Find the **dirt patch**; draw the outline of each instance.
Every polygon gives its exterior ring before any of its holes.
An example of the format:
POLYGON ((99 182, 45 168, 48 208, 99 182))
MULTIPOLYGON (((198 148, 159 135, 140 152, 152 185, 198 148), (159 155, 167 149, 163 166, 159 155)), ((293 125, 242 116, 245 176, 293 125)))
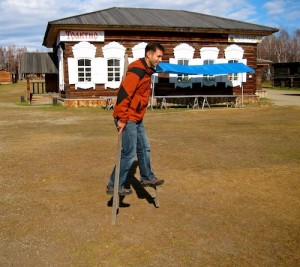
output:
POLYGON ((49 106, 39 107, 22 106, 16 103, 24 88, 3 91, 1 86, 0 149, 0 217, 0 266, 295 266, 299 265, 299 206, 300 149, 298 137, 300 128, 299 113, 300 109, 296 107, 249 106, 240 109, 222 108, 199 110, 175 109, 147 111, 145 122, 152 147, 152 165, 157 176, 166 180, 165 185, 159 188, 160 208, 156 209, 150 200, 151 190, 146 191, 138 185, 138 170, 130 182, 135 193, 123 200, 131 206, 120 209, 116 226, 111 225, 111 208, 106 205, 111 198, 105 194, 105 187, 115 161, 117 137, 112 120, 112 112, 96 108, 62 108, 49 106))

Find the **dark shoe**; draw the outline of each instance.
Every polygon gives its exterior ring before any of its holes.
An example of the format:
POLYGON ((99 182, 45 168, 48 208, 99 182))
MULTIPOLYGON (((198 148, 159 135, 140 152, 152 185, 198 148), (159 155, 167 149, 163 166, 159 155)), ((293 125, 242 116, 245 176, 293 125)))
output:
MULTIPOLYGON (((122 208, 126 208, 130 207, 130 204, 126 203, 124 203, 122 198, 126 197, 125 196, 121 196, 120 198, 119 207, 122 208)), ((111 199, 107 202, 107 206, 110 207, 114 206, 113 205, 113 197, 111 197, 111 199)))
POLYGON ((156 178, 154 178, 150 180, 142 180, 141 182, 142 186, 146 187, 147 186, 158 186, 164 184, 164 180, 159 180, 156 178))
MULTIPOLYGON (((119 188, 118 193, 121 196, 129 195, 132 194, 132 190, 130 189, 123 188, 119 188)), ((107 194, 109 195, 113 195, 114 193, 114 187, 107 186, 106 191, 107 194)))

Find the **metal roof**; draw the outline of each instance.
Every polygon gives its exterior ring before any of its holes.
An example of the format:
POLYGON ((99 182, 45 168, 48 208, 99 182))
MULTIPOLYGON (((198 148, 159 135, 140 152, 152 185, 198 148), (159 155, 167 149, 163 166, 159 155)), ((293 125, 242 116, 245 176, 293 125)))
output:
POLYGON ((204 14, 181 10, 156 9, 144 8, 133 8, 113 7, 111 8, 65 18, 48 22, 48 24, 44 39, 44 44, 46 44, 47 37, 50 33, 52 27, 76 26, 87 27, 120 28, 143 28, 144 31, 146 28, 150 30, 157 29, 164 31, 188 30, 199 31, 203 30, 204 31, 215 30, 219 32, 228 32, 233 30, 238 31, 243 31, 254 32, 257 34, 266 35, 266 31, 270 34, 278 31, 278 29, 270 27, 219 17, 204 14))
POLYGON ((23 53, 21 56, 20 63, 20 72, 23 74, 54 74, 58 73, 57 68, 55 64, 53 53, 52 53, 31 52, 27 53, 23 53))
POLYGON ((143 26, 152 27, 175 28, 191 28, 214 29, 229 29, 258 30, 277 31, 277 29, 273 28, 245 22, 208 15, 204 14, 181 10, 154 9, 142 8, 128 8, 115 7, 94 12, 61 19, 49 22, 51 24, 94 25, 117 26, 143 26))

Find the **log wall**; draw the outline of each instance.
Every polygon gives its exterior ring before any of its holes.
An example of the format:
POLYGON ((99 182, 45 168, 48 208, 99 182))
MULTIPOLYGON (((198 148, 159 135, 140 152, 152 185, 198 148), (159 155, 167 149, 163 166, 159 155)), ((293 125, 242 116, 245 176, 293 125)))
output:
MULTIPOLYGON (((96 47, 96 57, 103 57, 102 50, 103 46, 113 41, 121 43, 127 50, 126 52, 128 57, 132 57, 132 47, 141 42, 150 42, 155 41, 160 43, 165 47, 165 51, 163 59, 164 62, 168 62, 169 59, 174 57, 173 49, 178 45, 185 42, 195 48, 194 58, 200 58, 200 49, 203 47, 211 46, 219 48, 219 58, 225 58, 224 52, 227 47, 233 43, 228 43, 228 38, 226 34, 219 34, 215 33, 211 34, 207 33, 185 33, 171 32, 167 33, 161 32, 154 32, 138 31, 134 32, 118 31, 105 31, 105 42, 101 43, 93 43, 96 47)), ((95 89, 75 89, 75 85, 70 85, 68 79, 68 68, 67 57, 73 57, 72 48, 76 43, 64 43, 64 63, 65 91, 61 93, 64 98, 98 98, 101 96, 112 96, 116 95, 117 91, 116 89, 105 89, 103 84, 97 84, 95 89)), ((255 70, 257 66, 257 44, 237 44, 244 49, 244 56, 247 60, 247 65, 255 70)), ((243 85, 245 94, 255 94, 256 90, 256 73, 248 75, 247 73, 247 81, 243 85)), ((222 91, 226 94, 229 90, 233 93, 241 93, 241 88, 224 88, 221 86, 218 88, 212 88, 214 92, 222 93, 222 91)), ((168 87, 168 91, 172 89, 166 85, 165 81, 155 87, 162 88, 168 87)), ((194 87, 200 94, 208 88, 198 88, 196 84, 194 87)))

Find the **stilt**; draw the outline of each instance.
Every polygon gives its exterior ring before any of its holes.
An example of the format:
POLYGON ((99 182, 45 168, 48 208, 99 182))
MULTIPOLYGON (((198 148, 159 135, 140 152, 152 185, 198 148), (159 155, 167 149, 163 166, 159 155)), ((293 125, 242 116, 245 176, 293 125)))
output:
POLYGON ((154 193, 153 196, 156 209, 157 208, 161 205, 159 203, 158 194, 157 187, 155 186, 151 187, 154 189, 154 193))
POLYGON ((120 169, 121 152, 122 148, 122 133, 119 133, 118 136, 117 155, 117 160, 115 170, 114 190, 113 199, 112 219, 112 225, 114 225, 116 224, 118 209, 119 211, 119 206, 120 198, 118 193, 119 187, 120 169))

